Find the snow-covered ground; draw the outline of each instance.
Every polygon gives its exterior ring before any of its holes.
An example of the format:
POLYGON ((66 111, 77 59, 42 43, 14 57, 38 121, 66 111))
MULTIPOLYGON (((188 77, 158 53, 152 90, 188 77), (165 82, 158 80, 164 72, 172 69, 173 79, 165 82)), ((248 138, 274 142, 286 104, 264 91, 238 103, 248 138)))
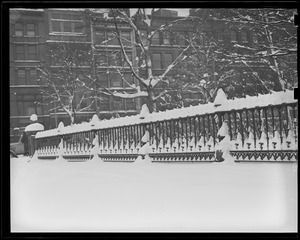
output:
POLYGON ((96 161, 84 162, 72 162, 37 160, 28 161, 28 156, 19 158, 11 158, 11 206, 12 232, 82 232, 112 232, 117 231, 126 232, 130 231, 137 232, 231 232, 297 232, 297 164, 261 163, 160 163, 145 163, 140 161, 133 163, 113 163, 96 161))

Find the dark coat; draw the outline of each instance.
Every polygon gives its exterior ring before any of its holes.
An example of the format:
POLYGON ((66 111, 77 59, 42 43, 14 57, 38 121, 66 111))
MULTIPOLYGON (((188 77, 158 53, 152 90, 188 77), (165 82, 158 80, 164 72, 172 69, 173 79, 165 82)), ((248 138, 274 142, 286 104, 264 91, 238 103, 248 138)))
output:
POLYGON ((28 154, 29 148, 28 141, 28 137, 26 133, 24 132, 21 139, 21 142, 24 143, 24 154, 28 154))

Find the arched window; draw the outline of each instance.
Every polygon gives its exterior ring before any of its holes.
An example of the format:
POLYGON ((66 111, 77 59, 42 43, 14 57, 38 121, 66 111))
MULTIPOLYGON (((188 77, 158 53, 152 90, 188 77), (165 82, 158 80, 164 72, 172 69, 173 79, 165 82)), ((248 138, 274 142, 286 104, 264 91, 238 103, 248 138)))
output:
POLYGON ((247 43, 248 41, 248 36, 246 31, 241 31, 241 38, 242 42, 247 43))
POLYGON ((232 30, 230 31, 231 41, 232 42, 237 42, 237 35, 236 31, 232 30))

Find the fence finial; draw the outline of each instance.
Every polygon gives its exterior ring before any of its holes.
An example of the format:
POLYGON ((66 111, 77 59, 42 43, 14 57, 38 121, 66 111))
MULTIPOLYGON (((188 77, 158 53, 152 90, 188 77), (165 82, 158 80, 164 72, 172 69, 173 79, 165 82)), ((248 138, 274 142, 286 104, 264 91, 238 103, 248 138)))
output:
POLYGON ((37 122, 38 118, 39 117, 35 114, 32 114, 30 117, 30 121, 35 122, 37 122))
POLYGON ((94 127, 99 121, 98 115, 96 114, 94 114, 90 122, 91 127, 94 127))
POLYGON ((230 156, 230 153, 229 153, 232 148, 231 141, 229 134, 229 129, 228 125, 226 121, 223 121, 222 125, 217 134, 220 140, 216 147, 216 151, 215 154, 217 161, 219 161, 221 162, 225 160, 229 163, 231 164, 233 161, 230 156))
POLYGON ((140 114, 140 119, 143 119, 147 117, 150 113, 150 112, 146 104, 145 103, 142 107, 140 114))
POLYGON ((62 122, 60 122, 57 128, 57 131, 60 132, 61 132, 64 127, 64 123, 62 122))
POLYGON ((227 97, 224 91, 220 88, 217 92, 217 93, 216 97, 214 101, 214 105, 215 107, 219 106, 223 103, 225 102, 223 101, 227 101, 227 97))
POLYGON ((218 130, 217 136, 225 137, 225 136, 229 134, 229 129, 226 121, 223 121, 221 128, 218 130))
POLYGON ((143 136, 141 140, 143 143, 149 142, 150 138, 149 135, 149 131, 147 130, 143 136))

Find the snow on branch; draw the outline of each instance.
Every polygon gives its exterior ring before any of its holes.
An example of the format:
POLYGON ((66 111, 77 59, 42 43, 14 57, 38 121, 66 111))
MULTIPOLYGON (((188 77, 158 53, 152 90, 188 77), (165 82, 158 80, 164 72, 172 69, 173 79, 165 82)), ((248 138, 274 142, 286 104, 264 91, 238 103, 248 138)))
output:
POLYGON ((233 47, 235 47, 249 50, 253 51, 257 51, 259 49, 252 48, 248 46, 244 46, 239 44, 234 44, 233 47))
POLYGON ((79 112, 90 109, 93 104, 95 101, 94 99, 87 107, 82 108, 78 111, 76 112, 79 112))
POLYGON ((127 99, 142 97, 147 97, 148 95, 148 93, 144 91, 140 91, 139 87, 137 87, 138 89, 139 90, 135 93, 120 93, 115 91, 114 93, 113 91, 113 96, 122 98, 127 99))

